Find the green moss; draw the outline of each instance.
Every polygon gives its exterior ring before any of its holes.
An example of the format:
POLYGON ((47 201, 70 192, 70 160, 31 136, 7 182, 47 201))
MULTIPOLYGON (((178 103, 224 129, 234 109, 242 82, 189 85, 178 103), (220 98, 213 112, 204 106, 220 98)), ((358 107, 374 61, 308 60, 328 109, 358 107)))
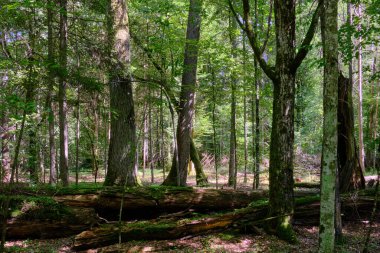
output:
POLYGON ((318 194, 316 195, 309 196, 303 197, 299 197, 295 199, 295 203, 297 206, 306 205, 311 203, 320 201, 320 195, 318 194))
POLYGON ((292 244, 294 244, 298 242, 296 235, 290 223, 290 217, 285 217, 285 218, 282 223, 279 224, 276 229, 276 233, 279 238, 292 244))
MULTIPOLYGON (((14 196, 10 196, 10 217, 16 217, 19 219, 27 220, 42 219, 59 220, 65 218, 72 217, 72 213, 71 213, 69 208, 57 202, 50 197, 44 196, 37 197, 31 196, 16 195, 14 196)), ((5 201, 9 196, 0 195, 0 201, 5 201)))
POLYGON ((249 206, 249 207, 254 208, 262 208, 268 206, 269 202, 269 200, 267 199, 258 199, 260 200, 255 200, 255 201, 250 203, 249 206))

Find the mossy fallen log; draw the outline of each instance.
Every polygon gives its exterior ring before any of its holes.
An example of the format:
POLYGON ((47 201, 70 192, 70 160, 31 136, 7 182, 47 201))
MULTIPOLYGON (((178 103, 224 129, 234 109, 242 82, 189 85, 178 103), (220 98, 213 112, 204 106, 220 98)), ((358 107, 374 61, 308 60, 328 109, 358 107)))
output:
POLYGON ((100 219, 93 208, 73 207, 68 207, 56 202, 52 198, 44 196, 42 197, 19 196, 21 195, 11 196, 0 195, 0 202, 8 200, 10 204, 9 207, 10 209, 6 217, 3 209, 1 215, 1 219, 7 218, 6 229, 6 239, 13 239, 40 238, 54 238, 74 235, 92 227, 94 225, 100 222, 100 219))
POLYGON ((69 215, 65 215, 59 218, 53 219, 38 219, 28 220, 17 218, 12 218, 7 222, 6 237, 8 239, 43 239, 60 238, 74 235, 86 230, 97 224, 99 220, 93 208, 72 208, 69 215))
MULTIPOLYGON (((267 201, 259 201, 247 207, 223 214, 218 214, 175 220, 177 219, 160 219, 145 221, 128 223, 108 224, 83 232, 76 236, 73 248, 76 250, 82 250, 101 247, 114 244, 118 242, 120 237, 122 242, 133 240, 146 240, 175 239, 184 237, 189 235, 193 236, 231 227, 239 228, 245 231, 251 226, 265 223, 268 220, 267 215, 268 208, 267 201)), ((319 196, 313 196, 311 197, 299 198, 296 202, 296 208, 294 218, 294 223, 298 224, 313 225, 317 225, 319 221, 319 196)), ((373 198, 365 197, 360 197, 355 200, 345 196, 342 200, 342 211, 344 219, 350 219, 362 217, 369 214, 373 204, 373 198)))
POLYGON ((93 207, 101 216, 111 220, 117 220, 121 202, 123 198, 123 218, 152 218, 157 217, 161 214, 177 212, 190 209, 200 212, 205 212, 227 210, 231 210, 244 207, 253 201, 267 198, 269 194, 265 191, 240 191, 228 190, 182 188, 176 187, 150 187, 146 188, 140 187, 125 190, 123 194, 122 189, 118 188, 112 188, 103 190, 96 194, 62 195, 53 197, 56 201, 67 206, 86 207, 93 207))

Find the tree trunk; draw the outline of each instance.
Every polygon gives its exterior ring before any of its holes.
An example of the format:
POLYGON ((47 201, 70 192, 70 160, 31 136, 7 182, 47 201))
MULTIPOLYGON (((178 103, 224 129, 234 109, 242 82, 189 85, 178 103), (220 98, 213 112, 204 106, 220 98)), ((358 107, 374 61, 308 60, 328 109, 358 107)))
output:
MULTIPOLYGON (((151 183, 154 183, 154 162, 153 143, 153 138, 152 133, 153 135, 152 109, 152 103, 149 103, 148 106, 149 106, 148 110, 148 114, 149 136, 149 164, 151 175, 151 183)), ((151 89, 149 86, 149 101, 152 101, 153 98, 151 89)))
POLYGON ((100 220, 93 208, 68 208, 69 215, 66 216, 61 214, 57 214, 57 217, 46 219, 23 219, 18 217, 9 219, 7 223, 7 228, 6 233, 8 239, 31 239, 35 238, 37 239, 60 238, 74 235, 91 228, 99 223, 100 220))
MULTIPOLYGON (((255 100, 254 98, 255 104, 255 113, 251 113, 255 115, 255 117, 252 117, 252 125, 254 129, 253 129, 252 133, 256 133, 254 135, 254 142, 253 140, 254 146, 254 159, 255 163, 254 176, 254 189, 258 189, 260 185, 260 165, 261 161, 260 150, 260 113, 259 115, 260 109, 260 83, 258 73, 259 72, 257 64, 257 60, 255 58, 254 66, 255 70, 255 100), (255 125, 253 122, 254 118, 255 120, 255 125)), ((252 105, 252 109, 253 111, 253 107, 252 105)))
POLYGON ((59 104, 59 113, 60 145, 60 165, 59 163, 60 178, 63 186, 67 186, 69 183, 68 158, 68 134, 67 111, 67 107, 66 94, 67 84, 66 80, 67 70, 67 35, 68 37, 67 29, 68 25, 67 18, 67 0, 60 0, 60 35, 59 58, 59 62, 61 70, 59 84, 58 98, 59 104))
POLYGON ((323 2, 319 2, 317 8, 313 14, 311 22, 305 37, 298 52, 296 54, 295 37, 295 28, 296 21, 295 4, 294 0, 288 1, 274 0, 274 6, 276 45, 276 61, 275 66, 271 66, 263 56, 265 46, 259 47, 256 34, 251 21, 250 10, 250 4, 248 0, 243 0, 243 16, 244 24, 234 8, 231 0, 229 0, 229 5, 241 27, 246 32, 251 46, 254 52, 255 58, 266 75, 272 80, 274 85, 273 100, 273 116, 270 149, 270 165, 269 169, 270 189, 269 207, 271 216, 278 217, 271 220, 270 228, 275 230, 278 235, 285 240, 294 241, 294 234, 291 227, 291 219, 293 212, 294 200, 293 185, 294 185, 293 174, 294 121, 295 77, 298 68, 307 54, 317 26, 321 4, 323 2))
POLYGON ((76 131, 75 144, 76 148, 75 161, 75 166, 76 170, 75 177, 75 181, 76 185, 78 185, 79 179, 79 153, 80 135, 80 89, 78 86, 77 93, 77 99, 76 118, 76 131))
MULTIPOLYGON (((364 172, 365 169, 365 155, 364 151, 363 130, 363 120, 362 103, 363 99, 362 94, 362 44, 362 38, 360 34, 359 36, 358 45, 358 94, 359 98, 358 105, 358 120, 359 142, 359 160, 360 166, 364 172)), ((362 9, 360 2, 357 6, 358 17, 358 21, 359 23, 357 28, 359 33, 359 35, 361 31, 361 27, 362 9)))
POLYGON ((48 35, 48 59, 49 63, 48 68, 48 83, 49 87, 47 95, 48 118, 49 138, 49 157, 50 161, 49 172, 49 184, 54 185, 57 183, 56 155, 55 144, 55 127, 54 108, 52 95, 54 88, 54 79, 53 66, 55 61, 54 58, 54 51, 53 28, 53 21, 52 0, 48 0, 47 5, 47 13, 48 35))
POLYGON ((49 184, 53 185, 57 183, 56 162, 55 132, 54 130, 55 126, 55 119, 53 102, 52 95, 54 88, 54 75, 52 67, 55 63, 54 56, 54 52, 53 29, 53 21, 52 0, 48 0, 47 7, 47 13, 48 35, 48 79, 48 88, 47 99, 48 115, 49 149, 49 156, 50 160, 49 171, 49 184))
POLYGON ((130 41, 127 6, 125 1, 112 0, 110 4, 109 23, 109 38, 110 58, 116 61, 110 63, 110 108, 115 114, 111 116, 111 133, 109 149, 108 168, 104 184, 108 186, 115 184, 133 186, 138 184, 137 177, 135 169, 136 165, 136 132, 133 93, 130 71, 130 41))
MULTIPOLYGON (((371 90, 371 100, 375 102, 370 105, 369 120, 369 130, 370 144, 371 142, 370 149, 366 152, 367 154, 367 165, 369 165, 373 168, 376 168, 376 145, 377 133, 377 129, 378 121, 377 123, 378 105, 378 91, 377 82, 374 78, 372 81, 371 90)), ((376 56, 377 51, 373 44, 372 47, 373 54, 372 71, 372 75, 375 76, 376 74, 377 54, 376 56)))
MULTIPOLYGON (((0 126, 2 130, 0 134, 1 146, 1 150, 0 157, 1 155, 0 164, 0 175, 1 175, 0 179, 0 183, 9 183, 11 174, 11 161, 10 156, 9 141, 11 140, 11 136, 9 124, 8 114, 5 108, 3 108, 0 112, 0 126)), ((1 86, 4 90, 5 89, 8 83, 8 79, 7 72, 6 73, 5 71, 4 76, 1 76, 2 80, 1 81, 1 86)))
POLYGON ((324 113, 323 130, 322 156, 321 167, 321 194, 320 217, 319 242, 319 252, 334 252, 335 244, 336 204, 336 181, 338 169, 337 151, 338 149, 338 133, 337 129, 338 123, 337 119, 338 111, 338 80, 339 76, 338 57, 338 26, 337 22, 338 12, 338 0, 330 0, 325 2, 321 17, 321 26, 323 50, 324 63, 323 109, 324 113))
POLYGON ((202 166, 200 158, 197 150, 194 143, 193 139, 191 139, 190 142, 190 157, 192 162, 193 162, 196 172, 196 184, 199 186, 203 186, 208 184, 208 180, 202 168, 202 166))
POLYGON ((354 114, 352 98, 352 84, 349 79, 345 78, 342 74, 339 75, 338 84, 339 89, 338 92, 339 97, 338 104, 338 151, 339 185, 339 191, 342 193, 350 191, 355 189, 364 188, 365 182, 359 163, 354 134, 354 114))
POLYGON ((148 115, 146 112, 146 108, 148 105, 149 107, 148 102, 146 102, 144 107, 143 124, 144 125, 143 132, 143 143, 142 158, 143 162, 142 173, 142 177, 144 180, 145 176, 145 171, 147 167, 148 155, 148 150, 149 146, 148 141, 149 141, 148 136, 148 115))
POLYGON ((172 165, 172 169, 169 174, 167 179, 164 182, 164 184, 173 184, 173 180, 170 177, 175 175, 176 179, 176 184, 179 186, 186 186, 187 176, 187 168, 190 156, 190 147, 193 115, 194 113, 194 97, 196 85, 196 78, 198 55, 198 45, 200 34, 202 4, 202 0, 190 0, 190 6, 189 11, 184 58, 184 68, 182 78, 182 84, 179 105, 179 109, 177 131, 177 150, 178 168, 172 165), (173 168, 178 171, 177 172, 173 172, 173 168))
MULTIPOLYGON (((230 129, 230 141, 229 164, 229 169, 228 186, 234 186, 234 189, 236 189, 237 181, 237 160, 236 151, 237 147, 236 132, 236 92, 238 80, 236 74, 232 69, 231 76, 231 98, 230 129)), ((236 53, 237 47, 237 43, 236 36, 234 35, 236 28, 236 21, 231 18, 230 21, 230 29, 231 29, 230 33, 231 51, 232 57, 235 61, 237 57, 236 53)))

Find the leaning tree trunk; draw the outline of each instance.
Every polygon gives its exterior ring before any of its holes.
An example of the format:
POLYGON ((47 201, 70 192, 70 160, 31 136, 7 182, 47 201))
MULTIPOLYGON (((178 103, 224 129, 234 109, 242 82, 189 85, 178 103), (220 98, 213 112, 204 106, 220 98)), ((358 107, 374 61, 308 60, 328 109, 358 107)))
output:
POLYGON ((104 184, 107 185, 113 185, 117 183, 123 185, 133 186, 138 184, 135 167, 136 167, 136 131, 132 85, 130 71, 130 40, 127 5, 126 1, 112 0, 110 4, 109 23, 109 45, 111 59, 114 59, 110 63, 110 109, 116 114, 111 116, 111 132, 109 148, 108 165, 107 173, 104 184))
POLYGON ((358 157, 354 133, 354 114, 352 98, 352 83, 349 79, 344 77, 342 73, 340 73, 338 81, 338 94, 339 98, 338 103, 338 154, 339 176, 339 190, 343 193, 351 190, 365 187, 365 181, 362 169, 361 169, 358 157))
POLYGON ((186 186, 187 176, 187 168, 190 158, 190 149, 192 125, 194 110, 194 98, 196 86, 196 78, 198 55, 200 32, 202 4, 203 0, 190 0, 190 4, 188 20, 184 58, 184 68, 182 78, 182 84, 179 105, 179 109, 177 131, 177 150, 178 154, 174 156, 172 168, 167 178, 164 182, 165 185, 171 185, 186 186), (178 159, 178 167, 176 166, 177 162, 175 159, 178 159))

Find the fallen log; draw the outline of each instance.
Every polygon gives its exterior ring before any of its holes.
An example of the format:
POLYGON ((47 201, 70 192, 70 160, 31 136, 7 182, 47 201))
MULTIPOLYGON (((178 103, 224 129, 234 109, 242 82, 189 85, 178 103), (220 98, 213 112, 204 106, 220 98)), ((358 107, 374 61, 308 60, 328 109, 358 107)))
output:
POLYGON ((120 188, 112 188, 101 191, 97 194, 80 194, 55 196, 54 200, 67 206, 84 207, 93 207, 101 216, 111 220, 118 220, 121 201, 123 199, 123 219, 140 218, 153 218, 165 213, 171 213, 191 209, 198 212, 205 212, 227 210, 231 210, 244 207, 253 201, 257 200, 266 199, 269 194, 265 191, 238 191, 226 189, 221 190, 211 189, 201 189, 170 187, 151 187, 145 188, 140 187, 136 188, 128 189, 123 193, 120 188))
MULTIPOLYGON (((120 237, 122 242, 133 240, 170 239, 176 239, 191 235, 193 236, 231 227, 236 227, 246 231, 250 226, 260 224, 268 220, 267 216, 268 206, 266 202, 262 202, 230 213, 212 215, 205 217, 196 217, 178 220, 172 219, 159 219, 140 222, 113 224, 108 224, 83 232, 76 236, 73 248, 76 250, 82 250, 101 247, 111 245, 117 243, 120 237)), ((298 200, 294 217, 294 223, 298 224, 313 225, 317 225, 319 221, 319 201, 315 196, 298 200)), ((354 200, 349 198, 342 198, 342 209, 343 217, 351 219, 354 217, 364 217, 369 214, 373 204, 373 199, 367 197, 354 200)))
POLYGON ((57 219, 46 219, 28 220, 16 218, 9 219, 7 223, 6 234, 6 239, 43 239, 60 238, 74 235, 91 228, 100 221, 93 208, 80 208, 74 209, 74 208, 70 210, 71 214, 57 219))

